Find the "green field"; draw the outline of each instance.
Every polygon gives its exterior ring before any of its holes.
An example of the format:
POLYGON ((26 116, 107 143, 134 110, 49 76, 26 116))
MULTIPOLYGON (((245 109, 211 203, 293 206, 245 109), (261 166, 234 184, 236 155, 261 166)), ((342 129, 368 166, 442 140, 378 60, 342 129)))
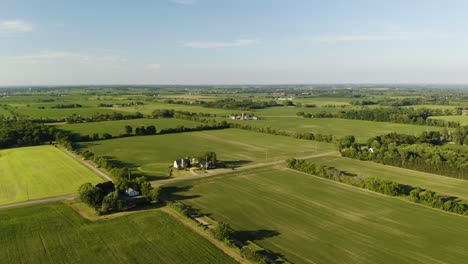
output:
POLYGON ((468 258, 468 253, 465 246, 468 242, 468 217, 454 215, 394 198, 381 195, 313 176, 291 171, 277 167, 259 169, 246 172, 178 183, 173 185, 176 195, 174 197, 194 206, 211 215, 215 220, 227 222, 239 231, 238 236, 244 239, 251 238, 262 246, 282 255, 287 259, 296 263, 460 263, 468 258))
POLYGON ((80 185, 86 182, 98 183, 104 181, 96 175, 90 170, 82 165, 80 163, 53 146, 39 146, 37 147, 29 147, 0 150, 0 204, 4 204, 25 201, 29 199, 37 199, 47 197, 76 193, 80 185))
POLYGON ((228 120, 231 122, 250 125, 256 127, 270 127, 276 129, 287 131, 292 133, 297 132, 307 132, 325 134, 329 134, 340 137, 350 135, 354 135, 359 142, 364 143, 371 137, 388 133, 395 132, 413 135, 418 135, 424 131, 440 131, 445 128, 438 127, 402 124, 383 122, 377 122, 357 120, 330 118, 312 118, 290 117, 266 117, 265 119, 254 121, 250 121, 228 120))
POLYGON ((417 187, 425 188, 442 194, 455 196, 468 201, 468 181, 434 174, 405 169, 397 167, 383 165, 375 162, 359 161, 359 160, 333 156, 325 156, 316 158, 310 159, 311 162, 328 166, 335 167, 340 170, 366 177, 377 177, 394 181, 401 184, 405 184, 417 187))
POLYGON ((124 113, 121 111, 116 111, 108 109, 103 108, 99 108, 75 108, 55 109, 49 108, 43 109, 25 108, 11 109, 16 113, 20 114, 20 115, 29 117, 30 118, 64 118, 70 116, 74 114, 79 115, 83 117, 91 117, 97 113, 106 114, 111 114, 115 112, 119 112, 124 113))
POLYGON ((159 211, 142 212, 108 220, 92 222, 81 217, 69 207, 60 202, 18 209, 12 209, 0 211, 0 249, 1 263, 221 263, 237 263, 209 242, 180 223, 175 219, 163 212, 159 211))
POLYGON ((175 128, 181 126, 192 128, 203 124, 198 122, 187 120, 176 119, 170 118, 172 119, 137 119, 125 120, 113 121, 93 122, 87 123, 67 124, 63 124, 58 126, 59 128, 83 135, 91 135, 94 133, 102 134, 104 133, 108 133, 114 136, 118 136, 125 133, 124 127, 129 124, 134 129, 141 126, 145 126, 154 125, 159 133, 162 129, 175 128))
POLYGON ((453 116, 437 116, 431 117, 429 118, 437 119, 441 119, 447 121, 456 122, 460 122, 460 124, 465 126, 468 125, 468 115, 463 115, 465 116, 460 115, 457 115, 453 116))
POLYGON ((335 150, 335 146, 331 144, 295 139, 294 138, 257 133, 238 129, 219 130, 137 137, 133 137, 83 143, 82 147, 86 148, 97 155, 108 156, 128 164, 147 176, 160 177, 168 177, 168 167, 173 164, 174 159, 195 156, 208 151, 215 151, 219 160, 231 162, 236 165, 242 165, 286 159, 293 156, 301 157, 335 150))
POLYGON ((135 112, 139 112, 147 115, 151 115, 154 110, 159 109, 170 109, 178 111, 186 111, 200 113, 198 112, 209 113, 215 115, 219 115, 223 116, 228 115, 233 112, 236 112, 236 110, 232 110, 212 108, 208 108, 197 105, 189 105, 169 104, 157 102, 152 102, 147 104, 133 107, 117 108, 107 108, 109 109, 135 113, 135 112))

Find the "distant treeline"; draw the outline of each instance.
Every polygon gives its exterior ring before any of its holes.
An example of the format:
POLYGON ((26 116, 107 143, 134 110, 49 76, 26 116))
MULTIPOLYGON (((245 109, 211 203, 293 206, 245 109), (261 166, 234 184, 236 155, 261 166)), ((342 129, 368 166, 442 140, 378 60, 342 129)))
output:
POLYGON ((349 174, 343 171, 330 167, 312 163, 304 160, 290 159, 288 162, 288 167, 305 173, 329 179, 357 187, 391 196, 402 196, 406 198, 410 201, 457 214, 468 215, 468 206, 466 203, 455 197, 446 195, 441 195, 429 190, 425 190, 421 188, 400 184, 395 182, 373 177, 361 177, 349 174))
POLYGON ((257 127, 249 125, 246 125, 238 123, 230 123, 230 127, 262 133, 274 135, 293 137, 298 139, 311 140, 320 142, 324 142, 331 143, 338 139, 338 138, 330 134, 310 133, 311 132, 299 133, 293 133, 268 127, 257 127))
POLYGON ((372 138, 368 141, 369 148, 362 148, 356 143, 349 144, 340 148, 342 156, 363 160, 368 160, 378 162, 384 164, 432 173, 439 174, 462 179, 468 179, 468 151, 461 149, 450 149, 439 145, 448 140, 447 135, 439 132, 424 132, 420 137, 392 133, 372 138))
POLYGON ((240 100, 236 100, 232 98, 222 99, 213 101, 209 101, 197 100, 192 102, 184 101, 179 100, 177 101, 170 99, 164 101, 165 103, 174 104, 181 104, 188 105, 197 104, 206 107, 210 108, 231 109, 246 110, 261 109, 269 107, 282 106, 284 104, 279 104, 273 100, 265 102, 263 101, 255 101, 248 99, 240 100))
MULTIPOLYGON (((450 105, 450 100, 447 96, 443 97, 432 96, 428 98, 415 97, 409 98, 386 98, 378 100, 354 100, 349 103, 355 105, 373 105, 378 104, 384 106, 399 107, 403 106, 422 105, 450 105)), ((448 109, 443 111, 448 115, 453 114, 453 111, 448 109)))
POLYGON ((124 120, 141 118, 145 117, 141 113, 137 112, 133 114, 124 114, 116 112, 111 113, 113 114, 96 113, 93 115, 89 117, 83 117, 80 115, 74 114, 70 116, 65 119, 67 123, 71 124, 75 123, 92 122, 108 121, 119 120, 124 120))
POLYGON ((144 105, 144 103, 139 101, 135 101, 137 102, 120 103, 108 104, 102 103, 98 104, 98 107, 129 107, 141 105, 144 105))
POLYGON ((341 111, 337 113, 322 112, 311 114, 303 112, 298 112, 297 115, 307 118, 337 118, 383 122, 387 122, 407 124, 422 125, 449 127, 460 127, 460 122, 447 121, 439 119, 430 119, 431 116, 439 116, 444 115, 443 111, 439 109, 417 108, 418 109, 410 108, 386 108, 382 107, 374 108, 369 108, 365 107, 359 110, 355 110, 341 111))
POLYGON ((60 104, 50 107, 53 108, 62 109, 71 108, 80 108, 83 106, 80 104, 60 104))

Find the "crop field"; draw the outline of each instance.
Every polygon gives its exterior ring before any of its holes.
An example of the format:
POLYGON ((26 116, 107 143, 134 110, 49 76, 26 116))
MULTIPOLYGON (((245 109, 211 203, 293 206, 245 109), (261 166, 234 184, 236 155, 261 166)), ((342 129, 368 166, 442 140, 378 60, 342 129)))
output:
POLYGON ((148 136, 123 138, 85 143, 81 146, 98 155, 109 156, 128 164, 146 176, 167 177, 169 167, 175 159, 196 156, 207 151, 214 151, 217 155, 218 160, 229 162, 237 166, 286 159, 294 156, 299 157, 334 151, 336 146, 330 144, 258 133, 237 129, 220 130, 148 136))
POLYGON ((202 210, 218 221, 225 221, 238 231, 237 235, 241 240, 250 239, 295 263, 459 263, 468 256, 465 246, 468 242, 468 217, 454 215, 395 198, 388 197, 346 185, 285 169, 281 167, 254 170, 190 181, 180 182, 168 188, 174 192, 173 197, 202 210))
POLYGON ((468 181, 459 179, 452 178, 434 174, 427 173, 396 167, 383 165, 378 163, 362 161, 359 160, 333 156, 325 156, 321 157, 309 159, 311 162, 333 167, 350 173, 354 173, 360 176, 369 177, 376 177, 394 181, 401 184, 405 184, 417 187, 425 188, 439 193, 458 197, 468 201, 468 181))
POLYGON ((290 117, 270 117, 261 120, 251 121, 229 120, 231 122, 243 124, 248 124, 255 127, 270 127, 275 129, 284 130, 292 133, 297 132, 307 132, 325 134, 329 134, 340 137, 350 135, 354 135, 358 142, 364 143, 371 137, 388 133, 395 132, 404 134, 417 135, 421 134, 424 131, 440 131, 444 129, 440 127, 401 124, 382 122, 378 122, 355 120, 332 118, 312 118, 290 117))
POLYGON ((198 122, 188 120, 174 119, 132 119, 130 120, 107 121, 99 122, 80 123, 74 124, 63 124, 58 126, 59 128, 84 135, 90 135, 94 133, 102 134, 104 133, 108 133, 114 136, 117 136, 125 133, 125 126, 130 125, 134 129, 141 126, 147 126, 154 125, 159 133, 160 130, 170 128, 175 128, 181 126, 192 128, 203 124, 198 122))
POLYGON ((221 263, 237 263, 209 242, 162 211, 150 211, 133 214, 112 219, 92 222, 81 217, 74 210, 62 203, 53 203, 30 207, 0 211, 0 254, 2 258, 1 263, 221 263))
POLYGON ((47 197, 76 193, 80 185, 87 182, 97 183, 103 180, 96 175, 90 170, 82 165, 80 163, 53 146, 38 146, 0 150, 0 204, 4 204, 25 201, 31 199, 37 199, 47 197))
POLYGON ((96 113, 107 114, 111 114, 114 112, 120 112, 104 108, 95 108, 71 108, 59 109, 47 108, 43 109, 19 108, 13 109, 14 112, 20 114, 18 115, 26 116, 30 118, 64 118, 70 116, 74 114, 83 116, 84 117, 89 117, 95 115, 96 113))
POLYGON ((439 116, 431 117, 429 118, 436 119, 441 119, 447 121, 456 122, 460 122, 460 124, 465 126, 468 125, 468 115, 463 115, 465 116, 459 115, 455 115, 457 116, 439 116))
POLYGON ((151 115, 152 112, 157 109, 170 109, 178 111, 186 111, 200 113, 198 112, 209 113, 214 115, 218 115, 225 116, 231 113, 240 112, 236 110, 223 109, 211 108, 204 107, 197 105, 189 105, 169 104, 157 102, 148 103, 148 104, 131 107, 119 108, 106 108, 109 109, 116 110, 135 113, 135 112, 139 112, 146 115, 151 115))

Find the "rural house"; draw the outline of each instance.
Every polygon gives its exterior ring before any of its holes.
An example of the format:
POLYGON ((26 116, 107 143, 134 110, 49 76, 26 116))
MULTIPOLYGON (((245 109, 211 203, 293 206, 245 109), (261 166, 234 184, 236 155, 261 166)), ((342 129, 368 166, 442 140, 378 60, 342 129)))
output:
POLYGON ((176 159, 174 162, 173 167, 177 169, 184 169, 188 167, 190 167, 190 160, 187 158, 183 158, 185 159, 176 159))
POLYGON ((126 195, 128 195, 130 197, 138 196, 139 194, 139 192, 131 188, 127 188, 126 192, 125 190, 126 195))

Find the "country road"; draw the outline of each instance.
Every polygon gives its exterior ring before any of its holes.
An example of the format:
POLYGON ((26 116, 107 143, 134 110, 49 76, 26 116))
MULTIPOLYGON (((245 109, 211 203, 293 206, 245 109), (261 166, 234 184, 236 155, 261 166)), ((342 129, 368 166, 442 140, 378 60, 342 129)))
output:
MULTIPOLYGON (((283 163, 287 160, 279 160, 277 161, 261 163, 245 166, 239 167, 234 170, 230 169, 219 169, 215 171, 204 174, 200 174, 189 176, 176 178, 172 178, 163 180, 152 181, 151 184, 154 185, 159 185, 171 183, 188 180, 204 178, 222 174, 252 169, 264 167, 272 166, 283 163)), ((297 159, 307 159, 320 157, 324 156, 333 155, 339 153, 336 151, 300 157, 297 159)))
POLYGON ((44 203, 57 201, 64 200, 72 200, 78 197, 78 194, 70 194, 68 195, 58 196, 46 198, 35 200, 31 200, 23 202, 16 203, 4 205, 0 205, 0 209, 14 208, 19 207, 30 205, 39 204, 44 203))
MULTIPOLYGON (((277 160, 279 161, 268 162, 250 165, 237 168, 235 170, 229 169, 220 169, 209 173, 203 174, 198 174, 190 176, 153 181, 150 183, 153 185, 159 185, 172 183, 181 181, 204 178, 222 174, 252 169, 265 167, 272 166, 283 163, 287 160, 277 160)), ((64 200, 71 200, 77 198, 79 194, 70 194, 68 195, 51 197, 35 200, 28 201, 5 205, 0 206, 0 209, 5 209, 37 204, 57 201, 64 200)), ((106 174, 80 158, 73 153, 65 149, 58 147, 63 151, 89 168, 104 178, 112 181, 109 175, 106 174)), ((338 153, 337 151, 332 151, 334 152, 330 152, 300 157, 298 159, 306 159, 315 158, 323 156, 334 155, 338 153)))
POLYGON ((103 178, 109 181, 113 181, 111 177, 94 166, 88 162, 87 162, 80 157, 68 150, 58 145, 57 144, 57 148, 58 148, 76 160, 82 164, 89 168, 94 172, 103 178))

